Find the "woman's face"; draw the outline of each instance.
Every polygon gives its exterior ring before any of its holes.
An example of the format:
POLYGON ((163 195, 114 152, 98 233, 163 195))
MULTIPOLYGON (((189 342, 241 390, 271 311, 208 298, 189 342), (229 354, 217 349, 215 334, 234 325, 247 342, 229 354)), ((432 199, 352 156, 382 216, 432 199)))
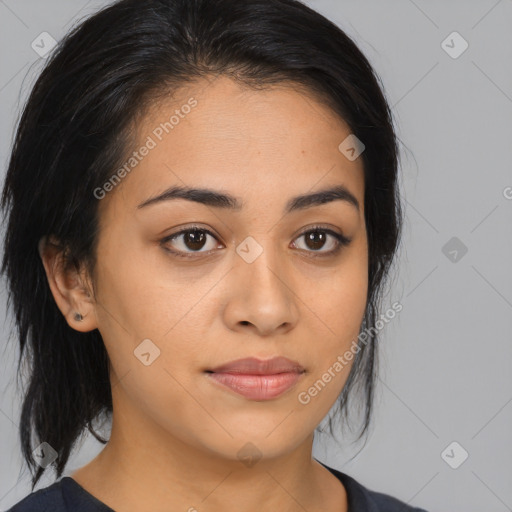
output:
POLYGON ((138 137, 131 160, 127 160, 121 183, 98 192, 101 219, 95 278, 95 303, 91 316, 101 334, 110 358, 114 406, 114 426, 150 449, 171 450, 183 444, 216 457, 235 460, 249 450, 255 456, 272 457, 289 452, 308 439, 334 403, 348 376, 352 362, 343 357, 359 333, 367 298, 367 243, 364 219, 364 186, 362 158, 348 159, 338 147, 351 130, 325 106, 287 86, 255 92, 223 77, 187 86, 174 96, 155 103, 137 127, 138 137), (238 374, 211 370, 245 357, 266 360, 280 355, 303 367, 277 376, 248 376, 252 369, 238 368, 238 374), (169 197, 146 203, 173 188, 211 190, 211 194, 191 194, 189 198, 169 197), (336 187, 345 188, 347 196, 331 194, 323 202, 293 199, 336 187), (336 233, 351 240, 347 246, 338 241, 336 233), (233 200, 215 200, 216 194, 229 195, 233 200), (200 231, 178 234, 193 227, 200 231))

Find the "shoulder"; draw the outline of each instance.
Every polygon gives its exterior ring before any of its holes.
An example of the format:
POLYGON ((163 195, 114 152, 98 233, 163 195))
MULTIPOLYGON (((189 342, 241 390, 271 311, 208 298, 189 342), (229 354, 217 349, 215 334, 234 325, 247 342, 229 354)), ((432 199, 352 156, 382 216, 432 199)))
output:
POLYGON ((60 481, 58 481, 42 489, 33 492, 15 504, 6 511, 8 512, 65 512, 67 511, 62 492, 62 485, 60 481))
POLYGON ((373 512, 428 512, 421 508, 414 507, 395 497, 388 494, 371 490, 367 488, 348 475, 344 475, 344 480, 345 486, 349 488, 348 494, 354 498, 354 510, 367 510, 373 512))
POLYGON ((366 493, 367 492, 372 503, 378 508, 375 509, 381 512, 427 512, 425 509, 411 506, 404 502, 394 497, 387 494, 373 491, 366 489, 366 493))
POLYGON ((345 488, 347 495, 349 510, 355 512, 427 512, 425 509, 414 507, 397 498, 387 494, 371 490, 367 488, 350 476, 340 471, 323 465, 328 469, 341 481, 345 488))

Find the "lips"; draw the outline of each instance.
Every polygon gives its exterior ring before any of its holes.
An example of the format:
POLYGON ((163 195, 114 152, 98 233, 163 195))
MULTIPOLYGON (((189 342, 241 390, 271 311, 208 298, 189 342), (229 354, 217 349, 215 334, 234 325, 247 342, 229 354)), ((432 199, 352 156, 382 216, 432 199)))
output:
POLYGON ((260 360, 256 358, 249 358, 241 359, 224 364, 207 371, 206 375, 214 383, 252 400, 267 400, 278 397, 293 387, 301 378, 305 370, 300 364, 285 357, 276 357, 268 360, 260 360))
POLYGON ((212 369, 211 371, 217 373, 233 373, 253 375, 272 375, 281 373, 296 372, 300 373, 304 371, 304 368, 296 362, 284 357, 277 357, 267 360, 260 360, 256 358, 248 358, 236 360, 212 369))

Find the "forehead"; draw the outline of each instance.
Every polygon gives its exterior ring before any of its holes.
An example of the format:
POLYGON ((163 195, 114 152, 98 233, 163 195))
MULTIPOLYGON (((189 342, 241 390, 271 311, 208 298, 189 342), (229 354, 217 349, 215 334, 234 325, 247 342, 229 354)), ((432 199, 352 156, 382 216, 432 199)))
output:
POLYGON ((330 185, 342 183, 363 203, 364 179, 362 157, 350 162, 337 147, 351 132, 350 128, 336 113, 300 88, 288 83, 259 90, 240 85, 225 76, 191 83, 168 96, 161 96, 153 102, 135 126, 136 140, 134 146, 135 151, 146 146, 150 148, 122 182, 123 198, 133 206, 175 184, 182 186, 204 186, 232 191, 233 195, 250 197, 265 191, 267 195, 287 197, 330 185))
POLYGON ((232 141, 241 153, 246 145, 239 147, 239 142, 268 145, 282 149, 285 145, 295 149, 298 144, 305 149, 320 142, 338 145, 336 141, 340 132, 350 134, 350 129, 346 122, 320 101, 317 96, 307 92, 303 86, 288 82, 277 84, 257 90, 222 76, 212 79, 204 79, 179 89, 170 96, 161 96, 153 102, 136 128, 138 141, 144 140, 145 135, 158 131, 158 127, 174 117, 170 133, 180 137, 180 147, 185 143, 185 137, 190 140, 190 128, 194 131, 192 139, 199 138, 206 142, 227 145, 232 141), (191 100, 198 103, 191 110, 186 106, 191 100))

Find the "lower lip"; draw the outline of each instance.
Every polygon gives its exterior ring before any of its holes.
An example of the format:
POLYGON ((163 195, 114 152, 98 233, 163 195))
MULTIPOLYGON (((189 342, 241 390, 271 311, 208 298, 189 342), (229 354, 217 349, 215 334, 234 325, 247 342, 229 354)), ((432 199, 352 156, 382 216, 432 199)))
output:
POLYGON ((235 374, 233 373, 208 373, 207 375, 216 382, 244 397, 253 400, 269 400, 281 395, 290 389, 298 382, 303 373, 291 372, 277 374, 261 375, 235 374))

